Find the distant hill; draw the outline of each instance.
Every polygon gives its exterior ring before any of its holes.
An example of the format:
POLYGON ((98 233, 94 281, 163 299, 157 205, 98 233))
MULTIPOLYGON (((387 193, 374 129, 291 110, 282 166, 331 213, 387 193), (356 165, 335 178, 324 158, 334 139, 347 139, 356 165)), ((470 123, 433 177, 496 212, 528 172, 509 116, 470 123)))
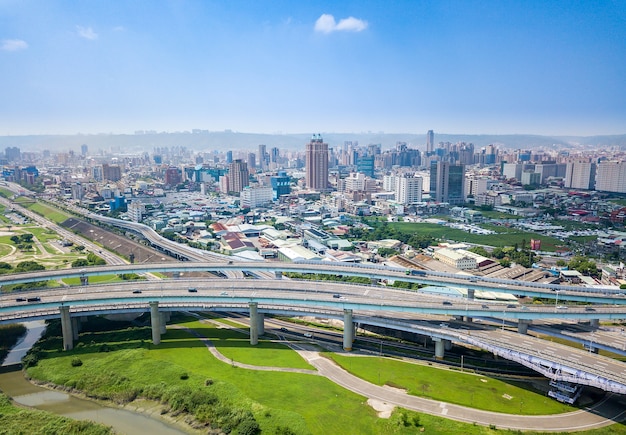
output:
MULTIPOLYGON (((15 146, 24 151, 40 151, 44 150, 59 151, 78 151, 83 143, 89 146, 90 153, 100 150, 117 153, 128 153, 151 152, 156 148, 181 146, 195 151, 232 150, 245 150, 256 151, 259 144, 265 144, 269 148, 274 147, 291 150, 303 150, 306 143, 310 140, 311 134, 264 134, 225 131, 219 132, 184 133, 170 133, 123 135, 106 134, 88 135, 42 135, 20 136, 0 136, 0 150, 15 146)), ((471 142, 478 148, 491 144, 497 144, 505 148, 543 149, 585 147, 618 147, 626 149, 626 134, 620 135, 592 136, 588 137, 566 136, 555 137, 535 135, 483 135, 447 134, 435 132, 435 142, 471 142)), ((383 150, 394 147, 397 142, 405 142, 412 148, 425 149, 426 134, 400 133, 331 133, 319 132, 330 147, 336 147, 347 141, 357 141, 360 145, 381 144, 383 150)))

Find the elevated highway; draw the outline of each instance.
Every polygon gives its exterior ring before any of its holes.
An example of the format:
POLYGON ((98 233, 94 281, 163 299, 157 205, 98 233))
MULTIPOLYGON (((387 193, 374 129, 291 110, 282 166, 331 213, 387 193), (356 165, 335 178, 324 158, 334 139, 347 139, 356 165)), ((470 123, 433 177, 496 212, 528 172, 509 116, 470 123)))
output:
POLYGON ((231 259, 225 263, 217 262, 188 262, 169 264, 154 263, 99 266, 80 269, 60 270, 7 275, 0 277, 0 285, 24 283, 69 277, 84 277, 114 274, 158 272, 195 272, 199 271, 220 272, 261 272, 269 276, 281 277, 283 272, 365 277, 375 282, 400 280, 425 285, 455 287, 469 289, 469 299, 473 299, 474 292, 478 290, 505 293, 531 297, 596 304, 626 305, 626 299, 622 290, 615 288, 598 289, 579 286, 559 286, 500 279, 479 278, 471 276, 439 272, 425 272, 419 276, 407 275, 404 269, 375 265, 350 264, 314 261, 289 263, 283 262, 249 262, 232 260, 232 257, 226 257, 231 259))
MULTIPOLYGON (((626 364, 591 352, 560 345, 525 335, 479 325, 457 328, 444 323, 437 326, 419 319, 425 314, 477 317, 493 314, 495 307, 470 300, 446 305, 442 297, 382 287, 292 280, 210 279, 178 279, 180 280, 145 281, 41 290, 1 295, 0 300, 0 322, 15 322, 29 319, 61 317, 65 349, 71 349, 79 327, 78 319, 86 315, 151 311, 153 343, 158 344, 165 327, 168 312, 182 310, 248 312, 251 319, 250 340, 254 345, 264 330, 263 319, 264 314, 303 315, 342 319, 344 326, 344 349, 351 350, 355 324, 382 326, 430 336, 435 343, 435 354, 441 358, 453 342, 479 347, 502 357, 516 361, 550 378, 594 386, 611 392, 626 393, 626 364)), ((619 306, 597 307, 596 312, 587 312, 583 308, 555 312, 547 308, 534 308, 527 310, 503 307, 502 314, 508 318, 519 319, 553 317, 600 318, 626 319, 626 310, 619 306)))

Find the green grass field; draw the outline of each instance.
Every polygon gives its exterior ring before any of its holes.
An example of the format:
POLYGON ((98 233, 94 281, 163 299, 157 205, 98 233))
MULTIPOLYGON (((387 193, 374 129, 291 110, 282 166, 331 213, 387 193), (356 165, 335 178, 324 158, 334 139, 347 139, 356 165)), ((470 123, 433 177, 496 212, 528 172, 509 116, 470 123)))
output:
MULTIPOLYGON (((100 275, 96 276, 89 276, 89 283, 96 284, 102 284, 120 282, 126 282, 121 278, 117 275, 100 275)), ((81 285, 80 278, 76 277, 77 278, 65 278, 61 281, 70 286, 76 286, 81 285)))
POLYGON ((496 231, 496 234, 490 235, 486 235, 472 234, 462 230, 452 228, 442 225, 427 223, 392 222, 387 225, 394 228, 403 233, 416 234, 430 236, 439 239, 486 245, 496 247, 514 246, 516 244, 520 247, 524 241, 528 246, 531 239, 540 239, 542 243, 542 250, 547 251, 555 251, 557 247, 565 244, 558 239, 551 237, 541 235, 536 233, 528 232, 506 227, 487 224, 479 225, 483 228, 496 231))
MULTIPOLYGON (((279 427, 288 428, 295 434, 416 434, 420 429, 414 425, 415 420, 429 434, 464 434, 475 435, 505 433, 509 432, 454 421, 438 417, 397 409, 389 420, 378 418, 362 397, 346 390, 319 376, 290 373, 269 372, 241 369, 215 359, 198 339, 183 330, 168 329, 159 346, 148 344, 149 328, 144 328, 138 336, 128 329, 115 332, 81 334, 81 341, 73 351, 52 351, 34 367, 28 368, 28 374, 35 378, 81 389, 93 395, 122 401, 151 388, 189 388, 190 394, 196 390, 205 390, 207 378, 213 382, 209 388, 231 406, 251 410, 264 433, 277 433, 279 427), (71 360, 77 357, 84 363, 79 367, 72 367, 71 360), (181 379, 182 372, 187 375, 188 379, 181 379), (101 343, 109 343, 104 351, 101 343)), ((247 348, 245 358, 255 358, 250 362, 263 365, 265 350, 260 347, 253 347, 245 340, 234 342, 238 347, 247 348)), ((211 336, 217 341, 225 339, 220 332, 209 331, 213 326, 193 320, 183 320, 180 324, 211 336)), ((616 424, 607 428, 585 432, 593 435, 626 434, 625 426, 616 424)), ((469 376, 447 371, 448 387, 456 386, 458 376, 469 376)), ((53 347, 58 347, 60 342, 57 338, 53 347)), ((294 353, 286 348, 280 352, 294 353)))
POLYGON ((58 224, 62 223, 70 217, 70 215, 60 210, 39 202, 34 202, 31 198, 20 197, 16 202, 40 215, 41 215, 54 222, 58 224))
POLYGON ((409 394, 480 409, 498 412, 516 414, 552 414, 573 411, 574 408, 564 405, 538 393, 495 379, 468 373, 461 373, 445 368, 435 368, 430 366, 377 357, 354 357, 328 353, 326 355, 351 373, 377 385, 388 385, 405 389, 409 394), (455 388, 448 388, 451 383, 455 388))

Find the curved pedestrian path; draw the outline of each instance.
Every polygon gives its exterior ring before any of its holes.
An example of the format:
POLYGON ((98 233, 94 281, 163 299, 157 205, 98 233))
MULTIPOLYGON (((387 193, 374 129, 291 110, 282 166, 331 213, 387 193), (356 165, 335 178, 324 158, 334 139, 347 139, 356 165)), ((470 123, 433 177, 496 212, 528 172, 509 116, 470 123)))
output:
MULTIPOLYGON (((480 410, 463 406, 410 395, 398 389, 391 389, 370 383, 348 372, 329 359, 321 356, 316 347, 308 343, 284 341, 284 343, 298 353, 317 370, 278 367, 260 366, 236 362, 220 353, 211 341, 194 330, 188 328, 172 325, 171 327, 184 329, 198 338, 204 343, 213 356, 225 363, 239 367, 254 370, 291 372, 324 376, 333 382, 353 392, 386 405, 392 405, 415 411, 468 423, 474 423, 486 426, 494 426, 501 429, 542 431, 547 432, 568 432, 588 430, 607 426, 624 420, 626 415, 626 404, 619 400, 610 400, 618 397, 610 393, 600 402, 591 407, 567 413, 547 415, 523 415, 507 414, 480 410)), ((225 325, 204 318, 202 321, 214 323, 222 327, 225 325)))

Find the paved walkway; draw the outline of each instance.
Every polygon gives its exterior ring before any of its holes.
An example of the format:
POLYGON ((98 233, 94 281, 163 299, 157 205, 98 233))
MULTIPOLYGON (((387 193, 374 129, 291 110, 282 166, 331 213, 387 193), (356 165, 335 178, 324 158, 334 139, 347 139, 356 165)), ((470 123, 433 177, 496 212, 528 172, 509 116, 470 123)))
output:
MULTIPOLYGON (((327 358, 321 356, 314 345, 306 343, 285 341, 286 344, 297 352, 317 370, 259 366, 235 362, 221 354, 209 339, 188 328, 182 328, 199 338, 214 356, 223 362, 244 368, 256 370, 294 372, 324 376, 333 382, 351 391, 373 400, 411 410, 464 422, 488 426, 493 425, 502 429, 571 432, 603 427, 625 419, 626 412, 626 399, 618 400, 619 396, 609 394, 599 403, 591 407, 567 413, 539 416, 506 414, 481 410, 410 395, 400 390, 383 387, 365 381, 351 374, 327 358)), ((223 327, 222 323, 215 323, 223 327)))

